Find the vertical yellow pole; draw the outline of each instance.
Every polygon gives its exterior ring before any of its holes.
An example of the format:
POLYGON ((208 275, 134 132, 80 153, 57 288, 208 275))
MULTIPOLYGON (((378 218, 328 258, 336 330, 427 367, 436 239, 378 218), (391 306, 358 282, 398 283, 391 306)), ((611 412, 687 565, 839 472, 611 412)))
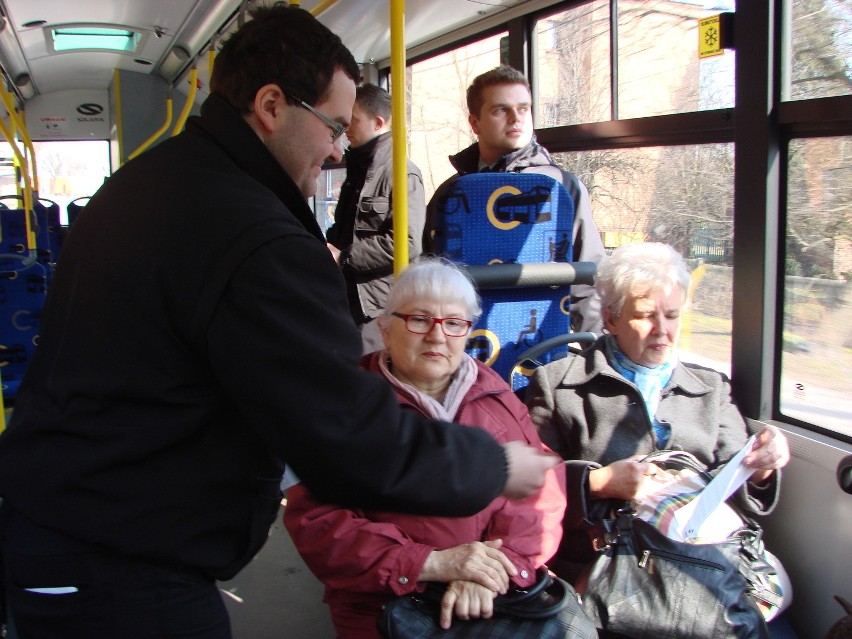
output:
POLYGON ((404 22, 405 0, 390 0, 391 52, 391 75, 393 162, 393 224, 394 246, 394 275, 398 276, 407 266, 409 261, 408 239, 407 157, 406 86, 405 87, 406 70, 404 22))

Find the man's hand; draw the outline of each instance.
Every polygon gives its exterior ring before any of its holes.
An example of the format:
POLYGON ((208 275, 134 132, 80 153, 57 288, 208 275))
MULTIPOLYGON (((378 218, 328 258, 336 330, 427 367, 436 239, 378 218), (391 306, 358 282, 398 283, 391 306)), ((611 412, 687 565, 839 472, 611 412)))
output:
POLYGON ((541 489, 544 484, 546 472, 562 463, 561 458, 554 454, 542 452, 519 441, 512 441, 503 445, 508 465, 508 478, 503 495, 512 499, 521 499, 541 489))

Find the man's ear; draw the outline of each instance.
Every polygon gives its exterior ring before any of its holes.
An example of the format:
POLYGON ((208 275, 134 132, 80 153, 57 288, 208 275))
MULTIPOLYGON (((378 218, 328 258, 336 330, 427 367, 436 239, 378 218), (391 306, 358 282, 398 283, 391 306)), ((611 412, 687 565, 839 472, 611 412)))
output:
POLYGON ((474 134, 479 136, 479 131, 478 118, 472 114, 468 114, 468 121, 474 134))
POLYGON ((275 84, 268 84, 261 87, 255 95, 253 103, 253 113, 263 131, 269 133, 273 132, 278 127, 278 120, 282 117, 284 107, 286 107, 286 99, 282 90, 275 84))
POLYGON ((377 115, 373 117, 374 129, 376 131, 380 131, 384 130, 387 126, 389 121, 382 117, 377 115))

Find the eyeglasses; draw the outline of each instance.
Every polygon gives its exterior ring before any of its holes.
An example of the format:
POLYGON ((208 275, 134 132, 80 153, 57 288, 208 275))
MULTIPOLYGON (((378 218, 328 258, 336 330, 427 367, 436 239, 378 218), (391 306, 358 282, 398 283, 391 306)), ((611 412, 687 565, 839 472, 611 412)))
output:
POLYGON ((472 321, 460 318, 440 318, 421 315, 407 314, 396 312, 390 314, 404 320, 408 331, 417 334, 426 334, 430 332, 435 324, 439 324, 444 334, 449 337, 462 337, 468 334, 472 324, 472 321))
POLYGON ((300 99, 291 96, 298 104, 318 117, 332 130, 332 142, 334 142, 342 136, 347 127, 340 123, 333 120, 324 114, 300 99))

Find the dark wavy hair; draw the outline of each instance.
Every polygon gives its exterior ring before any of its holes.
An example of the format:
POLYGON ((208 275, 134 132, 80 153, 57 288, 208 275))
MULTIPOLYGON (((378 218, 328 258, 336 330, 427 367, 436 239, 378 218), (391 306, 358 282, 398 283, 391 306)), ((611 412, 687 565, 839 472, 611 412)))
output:
POLYGON ((529 82, 524 74, 510 66, 506 65, 501 65, 476 77, 468 88, 466 96, 469 113, 479 118, 482 106, 484 102, 483 95, 484 89, 491 86, 510 84, 520 84, 524 86, 531 92, 529 82))
POLYGON ((339 68, 357 84, 360 80, 360 71, 351 53, 343 44, 340 38, 303 9, 278 2, 268 7, 259 7, 251 11, 252 18, 229 37, 216 57, 210 83, 211 93, 222 97, 242 113, 248 113, 258 90, 266 84, 276 84, 282 89, 291 105, 296 97, 312 105, 322 101, 326 94, 333 74, 339 68))

